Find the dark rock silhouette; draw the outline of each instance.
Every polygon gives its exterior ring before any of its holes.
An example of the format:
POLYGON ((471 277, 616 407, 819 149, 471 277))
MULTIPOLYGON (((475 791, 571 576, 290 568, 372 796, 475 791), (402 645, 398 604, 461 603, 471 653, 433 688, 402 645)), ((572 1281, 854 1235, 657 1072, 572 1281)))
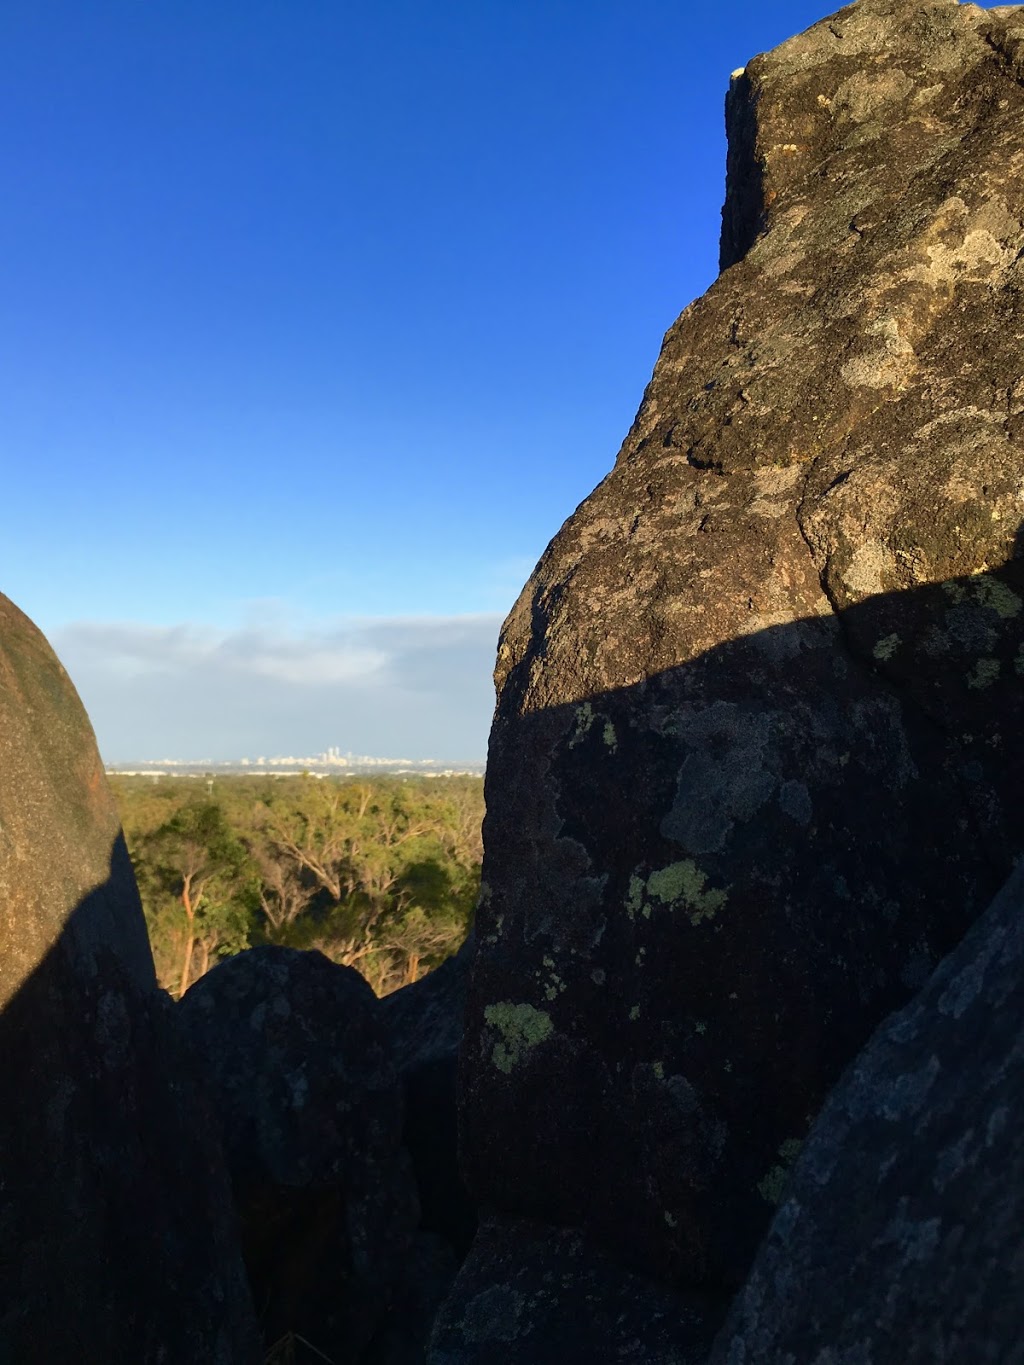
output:
POLYGON ((485 1223, 435 1326, 429 1358, 433 1365, 481 1365, 561 1365, 601 1361, 632 1362, 636 1365, 704 1365, 710 1345, 710 1326, 719 1316, 702 1295, 681 1293, 659 1281, 626 1272, 614 1257, 571 1231, 523 1221, 485 1223))
POLYGON ((381 1011, 404 1087, 405 1113, 403 1143, 410 1155, 416 1176, 423 1230, 444 1237, 460 1261, 468 1249, 477 1225, 475 1208, 459 1172, 457 1156, 457 1118, 456 1087, 458 1051, 463 1031, 466 993, 475 950, 475 939, 472 934, 457 954, 421 980, 381 999, 381 1011))
POLYGON ((268 1346, 293 1333, 339 1365, 359 1359, 392 1305, 405 1273, 418 1217, 414 1180, 402 1143, 403 1103, 389 1040, 373 990, 354 969, 334 964, 319 953, 269 946, 243 952, 218 965, 190 988, 177 1008, 199 1064, 204 1070, 220 1116, 253 1293, 268 1346))
POLYGON ((403 1145, 411 1158, 420 1209, 419 1230, 407 1260, 393 1308, 365 1357, 364 1365, 421 1365, 437 1311, 448 1292, 476 1231, 476 1213, 458 1167, 456 1082, 458 1050, 462 1035, 466 993, 475 947, 472 934, 458 953, 425 977, 381 999, 380 1012, 402 1084, 404 1104, 403 1145))
POLYGON ((886 1021, 838 1085, 808 1139, 766 1241, 718 1343, 712 1365, 762 1365, 780 1361, 856 1360, 878 1365, 1013 1365, 1024 1360, 1024 1254, 1024 1152, 1019 1137, 1024 1120, 1024 871, 1022 862, 988 911, 910 1005, 886 1021))
MULTIPOLYGON (((911 997, 988 903, 1021 852, 1023 573, 1012 542, 1023 511, 1024 203, 1020 10, 992 13, 946 0, 863 0, 750 64, 729 93, 730 156, 721 278, 672 328, 616 467, 551 543, 502 631, 487 778, 484 881, 461 1067, 463 1171, 490 1227, 527 1219, 575 1230, 630 1271, 706 1292, 710 1311, 742 1282, 801 1143, 831 1087, 883 1017, 911 997)), ((474 1247, 444 1318, 453 1331, 484 1275, 474 1247)))
POLYGON ((6 598, 0 600, 0 1062, 0 1360, 35 1365, 73 1361, 129 1361, 147 1365, 239 1364, 259 1360, 258 1337, 238 1246, 225 1169, 202 1094, 186 1068, 166 997, 157 990, 137 888, 88 719, 67 676, 40 633, 6 598))

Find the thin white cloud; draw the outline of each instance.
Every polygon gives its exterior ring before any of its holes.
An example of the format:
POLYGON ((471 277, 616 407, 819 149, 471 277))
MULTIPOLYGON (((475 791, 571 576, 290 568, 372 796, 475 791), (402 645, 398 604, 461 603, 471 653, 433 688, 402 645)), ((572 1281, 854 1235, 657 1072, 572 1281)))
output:
POLYGON ((155 756, 231 758, 276 753, 316 753, 331 745, 364 753, 467 760, 483 758, 493 701, 491 673, 500 618, 493 615, 349 620, 320 628, 290 629, 275 618, 270 625, 221 630, 186 624, 163 628, 130 623, 76 622, 54 633, 53 642, 90 712, 104 756, 112 763, 155 756))

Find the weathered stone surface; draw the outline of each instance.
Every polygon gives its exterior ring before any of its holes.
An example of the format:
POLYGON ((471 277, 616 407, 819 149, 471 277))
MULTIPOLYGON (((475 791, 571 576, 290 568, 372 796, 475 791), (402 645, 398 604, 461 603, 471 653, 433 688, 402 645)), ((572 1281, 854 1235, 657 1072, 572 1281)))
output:
POLYGON ((464 1172, 483 1209, 581 1228, 643 1272, 726 1287, 740 1284, 794 1154, 829 1089, 883 1016, 910 996, 988 902, 1021 849, 1024 561, 1012 554, 1024 507, 1024 101, 1021 10, 996 15, 951 0, 863 0, 748 66, 729 94, 730 160, 721 278, 673 327, 615 468, 551 543, 503 629, 496 678, 500 694, 488 761, 483 903, 462 1063, 464 1172))
POLYGON ((693 1294, 680 1294, 655 1281, 625 1272, 611 1256, 588 1244, 574 1232, 521 1221, 484 1223, 439 1316, 428 1355, 428 1365, 590 1365, 596 1362, 632 1362, 636 1365, 704 1365, 721 1308, 693 1294))
POLYGON ((177 1008, 217 1103, 241 1223, 245 1256, 268 1345, 293 1332, 337 1363, 357 1360, 377 1330, 403 1276, 418 1217, 413 1175, 401 1144, 403 1116, 401 1091, 376 996, 356 970, 334 964, 321 954, 270 946, 248 950, 220 964, 191 987, 177 1008))
POLYGON ((415 1238, 405 1265, 392 1307, 370 1346, 361 1358, 360 1365, 424 1365, 429 1340, 440 1306, 450 1291, 458 1269, 458 1259, 449 1241, 436 1233, 420 1232, 415 1238))
POLYGON ((713 1365, 754 1365, 770 1362, 858 1361, 858 1365, 1016 1364, 1024 1360, 1024 1150, 1019 1137, 1024 1119, 1024 862, 992 906, 909 1006, 886 1021, 840 1082, 808 1138, 774 1223, 717 1345, 713 1365))
POLYGON ((392 1041, 396 1065, 403 1074, 421 1065, 447 1059, 457 1054, 464 1030, 464 1017, 468 980, 475 954, 475 934, 471 934, 456 954, 421 979, 382 998, 380 1004, 382 1017, 392 1041))
POLYGON ((475 938, 471 935, 458 953, 424 978, 382 999, 381 1012, 404 1088, 405 1116, 403 1143, 411 1158, 416 1176, 423 1230, 443 1236, 460 1260, 466 1254, 476 1229, 476 1210, 459 1172, 457 1146, 458 1136, 456 1091, 458 1052, 463 1032, 468 979, 475 953, 475 938))
POLYGON ((258 1338, 244 1276, 222 1158, 208 1136, 208 1115, 185 1070, 166 999, 158 992, 134 879, 89 722, 72 685, 41 634, 6 598, 0 596, 0 1266, 0 1359, 6 1362, 136 1361, 151 1365, 190 1365, 199 1359, 231 1365, 259 1359, 258 1338))

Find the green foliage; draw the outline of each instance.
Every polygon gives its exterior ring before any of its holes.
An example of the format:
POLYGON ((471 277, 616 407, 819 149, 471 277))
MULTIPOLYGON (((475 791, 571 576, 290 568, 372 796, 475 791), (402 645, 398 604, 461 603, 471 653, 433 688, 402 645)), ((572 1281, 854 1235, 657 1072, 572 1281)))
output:
POLYGON ((272 942, 300 948, 316 947, 335 960, 356 966, 380 994, 416 979, 456 951, 468 931, 480 886, 482 782, 474 778, 414 779, 319 779, 306 775, 287 778, 220 777, 215 783, 188 779, 114 778, 112 782, 139 883, 160 981, 178 993, 221 958, 257 943, 272 942))

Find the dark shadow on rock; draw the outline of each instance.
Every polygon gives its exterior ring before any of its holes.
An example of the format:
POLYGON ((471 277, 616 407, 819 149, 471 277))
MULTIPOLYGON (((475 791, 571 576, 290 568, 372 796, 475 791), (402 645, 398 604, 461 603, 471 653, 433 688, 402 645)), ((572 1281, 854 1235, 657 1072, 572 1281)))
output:
POLYGON ((142 1365, 192 1365, 199 1360, 235 1365, 260 1359, 258 1336, 241 1259, 229 1188, 211 1114, 185 1063, 168 998, 146 981, 153 969, 141 970, 131 943, 143 919, 123 837, 119 835, 111 851, 109 879, 85 895, 60 927, 53 944, 0 1014, 0 1360, 46 1365, 71 1361, 138 1361, 142 1365))
POLYGON ((710 1347, 712 1314, 703 1295, 681 1293, 654 1279, 624 1272, 613 1256, 589 1244, 576 1232, 515 1220, 482 1225, 469 1260, 465 1263, 449 1301, 436 1321, 429 1360, 435 1365, 460 1365, 464 1362, 499 1362, 503 1365, 560 1365, 599 1361, 633 1362, 637 1365, 703 1365, 710 1347))
POLYGON ((484 883, 461 1069, 463 1170, 485 1216, 576 1228, 626 1268, 682 1287, 703 1285, 716 1304, 740 1285, 771 1216, 794 1156, 832 1086, 881 1020, 918 990, 993 897, 1024 847, 1024 561, 1016 557, 987 573, 865 599, 833 615, 793 621, 736 639, 636 684, 531 712, 532 654, 508 674, 493 727, 487 776, 484 883))
POLYGON ((292 1334, 339 1365, 358 1361, 394 1302, 405 1272, 419 1215, 410 1162, 402 1149, 403 1105, 401 1088, 377 997, 356 969, 335 964, 320 953, 266 945, 234 955, 194 983, 176 1009, 218 1111, 243 1237, 243 1250, 267 1347, 292 1334))
POLYGON ((775 1219, 716 1346, 713 1365, 766 1365, 783 1360, 870 1360, 875 1365, 1019 1365, 1024 1359, 1024 1257, 1020 1248, 1024 1215, 1024 1035, 1024 860, 991 906, 909 1006, 886 1020, 838 1083, 808 1138, 775 1219))
POLYGON ((457 1153, 457 1076, 458 1052, 463 1034, 466 996, 475 950, 475 936, 471 933, 458 953, 424 978, 382 999, 381 1012, 390 1037, 405 1096, 405 1121, 403 1143, 410 1155, 416 1177, 421 1211, 421 1230, 444 1237, 460 1262, 467 1252, 476 1229, 476 1209, 459 1172, 457 1153))

